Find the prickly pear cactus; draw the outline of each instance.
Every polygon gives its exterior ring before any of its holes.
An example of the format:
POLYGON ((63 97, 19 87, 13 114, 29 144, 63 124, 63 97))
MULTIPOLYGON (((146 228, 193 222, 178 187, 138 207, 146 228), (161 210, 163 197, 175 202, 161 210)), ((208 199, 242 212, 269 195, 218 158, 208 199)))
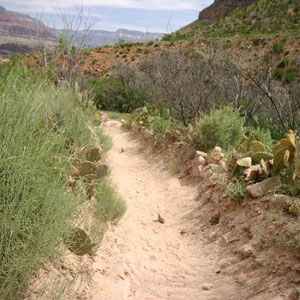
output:
POLYGON ((295 174, 298 179, 300 179, 300 139, 298 139, 295 144, 296 151, 295 156, 295 174))
POLYGON ((282 140, 273 147, 274 161, 274 170, 277 171, 285 167, 288 167, 294 161, 296 150, 296 137, 293 131, 291 130, 286 134, 286 138, 282 140))

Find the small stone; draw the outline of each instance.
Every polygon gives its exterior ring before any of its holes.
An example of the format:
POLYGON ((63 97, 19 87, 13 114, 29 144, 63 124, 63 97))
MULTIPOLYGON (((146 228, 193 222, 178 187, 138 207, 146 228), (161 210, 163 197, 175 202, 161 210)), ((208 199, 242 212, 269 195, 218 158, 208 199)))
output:
POLYGON ((219 164, 219 168, 222 174, 223 173, 227 173, 228 171, 228 169, 225 161, 221 161, 219 164))
POLYGON ((222 154, 222 149, 219 147, 215 147, 213 151, 211 153, 209 157, 208 162, 211 164, 217 164, 217 165, 223 160, 224 156, 223 152, 222 154))
POLYGON ((255 181, 259 178, 262 173, 262 169, 260 165, 255 165, 250 167, 244 171, 245 180, 246 182, 255 181))
POLYGON ((204 152, 200 151, 196 151, 195 157, 200 157, 198 156, 205 158, 206 158, 208 154, 204 152))
POLYGON ((213 285, 211 284, 207 283, 202 285, 202 289, 207 291, 212 289, 213 287, 213 285))
POLYGON ((254 255, 254 251, 255 251, 252 245, 248 244, 241 246, 238 250, 238 251, 242 256, 243 258, 247 258, 253 255, 254 255))
POLYGON ((257 198, 262 197, 266 194, 270 192, 274 192, 275 189, 280 187, 282 185, 281 180, 279 176, 275 177, 273 177, 265 180, 261 182, 248 186, 247 187, 246 189, 247 191, 252 197, 257 198))

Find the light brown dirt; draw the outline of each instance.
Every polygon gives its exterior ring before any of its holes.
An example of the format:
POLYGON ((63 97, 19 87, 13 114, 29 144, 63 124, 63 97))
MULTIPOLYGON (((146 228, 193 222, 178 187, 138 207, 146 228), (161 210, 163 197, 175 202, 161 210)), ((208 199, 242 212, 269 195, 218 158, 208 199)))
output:
POLYGON ((213 246, 205 244, 204 240, 194 238, 184 233, 190 213, 196 206, 196 200, 197 193, 196 186, 185 184, 176 177, 162 170, 157 161, 151 160, 143 150, 142 145, 127 132, 123 131, 119 122, 110 120, 104 125, 106 133, 113 137, 113 148, 108 152, 107 162, 111 171, 111 181, 119 193, 127 203, 127 212, 117 226, 111 227, 106 234, 101 247, 98 252, 93 267, 92 284, 88 298, 93 300, 152 299, 192 300, 197 299, 205 300, 232 299, 240 299, 238 287, 232 278, 217 274, 217 267, 216 262, 219 258, 213 246), (164 225, 156 221, 158 212, 165 220, 164 225))

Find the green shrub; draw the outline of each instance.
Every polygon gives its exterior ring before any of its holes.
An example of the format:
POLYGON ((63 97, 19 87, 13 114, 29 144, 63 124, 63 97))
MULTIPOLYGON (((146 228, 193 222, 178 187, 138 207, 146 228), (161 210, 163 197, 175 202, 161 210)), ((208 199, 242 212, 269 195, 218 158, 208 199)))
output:
POLYGON ((129 74, 126 80, 120 79, 116 77, 111 76, 106 78, 99 82, 99 81, 94 79, 89 81, 95 93, 94 101, 97 107, 98 107, 100 103, 103 109, 112 111, 113 110, 121 112, 132 112, 135 108, 141 107, 145 105, 149 98, 147 91, 137 85, 134 72, 133 74, 129 74))
POLYGON ((76 208, 79 202, 76 196, 72 192, 66 193, 67 174, 71 170, 67 158, 75 152, 76 146, 89 143, 90 134, 86 118, 78 104, 73 101, 76 97, 74 90, 67 88, 58 88, 50 84, 40 76, 35 76, 25 69, 23 70, 12 70, 2 73, 0 77, 0 109, 1 113, 0 124, 1 131, 0 136, 0 271, 0 299, 22 299, 29 283, 39 268, 60 255, 62 237, 69 232, 76 208))
POLYGON ((194 130, 194 140, 202 150, 207 151, 212 150, 215 146, 219 146, 227 150, 230 146, 234 146, 238 143, 243 132, 244 119, 240 116, 239 112, 235 111, 232 107, 225 107, 221 109, 214 109, 208 114, 201 116, 199 120, 196 122, 194 130))

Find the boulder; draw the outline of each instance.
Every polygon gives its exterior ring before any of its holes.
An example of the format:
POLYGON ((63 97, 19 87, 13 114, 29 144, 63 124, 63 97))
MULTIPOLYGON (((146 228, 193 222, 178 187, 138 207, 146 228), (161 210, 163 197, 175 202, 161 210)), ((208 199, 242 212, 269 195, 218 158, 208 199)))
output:
POLYGON ((275 176, 277 177, 272 177, 261 182, 251 185, 247 186, 246 190, 252 197, 257 198, 262 197, 268 193, 274 192, 275 189, 280 187, 282 185, 281 180, 279 176, 275 176))
POLYGON ((92 162, 97 162, 101 160, 102 151, 101 147, 95 147, 91 149, 86 153, 86 160, 92 162))
POLYGON ((208 160, 209 164, 217 164, 217 165, 223 160, 224 156, 223 152, 222 154, 222 149, 219 147, 215 147, 214 149, 209 156, 208 160))
POLYGON ((245 180, 246 182, 255 181, 260 177, 262 173, 262 169, 260 165, 255 165, 250 167, 244 171, 245 180))
POLYGON ((255 251, 253 246, 250 244, 246 244, 242 246, 238 249, 238 253, 244 258, 247 258, 251 256, 254 256, 255 251))
POLYGON ((92 175, 97 174, 98 167, 97 164, 94 163, 89 161, 79 162, 77 168, 79 172, 79 176, 81 176, 92 175))

